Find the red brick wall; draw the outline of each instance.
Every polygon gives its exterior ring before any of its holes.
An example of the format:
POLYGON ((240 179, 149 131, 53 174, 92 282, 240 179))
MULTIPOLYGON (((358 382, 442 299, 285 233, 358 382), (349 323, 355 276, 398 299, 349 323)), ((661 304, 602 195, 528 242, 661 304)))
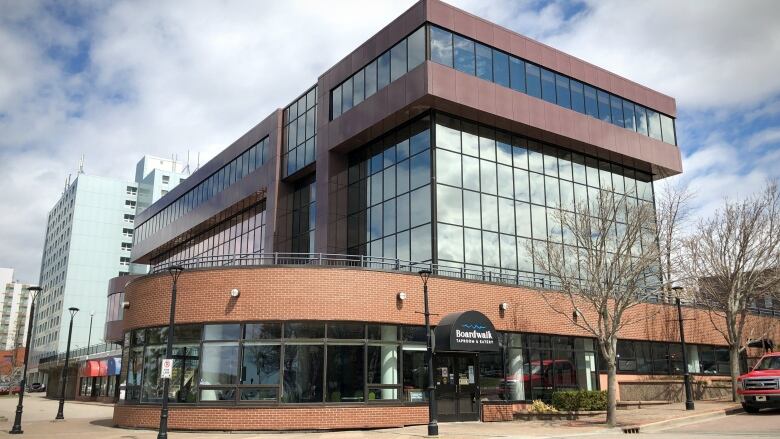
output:
MULTIPOLYGON (((328 267, 281 267, 277 266, 194 270, 183 272, 178 283, 176 323, 189 323, 261 320, 345 320, 423 325, 422 282, 417 274, 328 267), (407 299, 401 303, 395 297, 399 291, 407 292, 407 299), (241 290, 239 298, 231 298, 229 292, 234 288, 241 290)), ((573 325, 564 315, 572 315, 567 300, 555 293, 545 293, 548 301, 536 290, 491 283, 434 277, 429 280, 430 304, 433 324, 448 313, 466 310, 479 310, 492 320, 497 330, 585 336, 589 334, 573 325), (509 303, 508 311, 498 311, 501 302, 509 303), (547 301, 552 302, 561 312, 553 311, 547 301)), ((126 295, 131 307, 125 311, 124 329, 168 325, 171 277, 164 273, 138 279, 127 286, 126 295)), ((641 304, 628 311, 623 318, 630 322, 620 333, 621 338, 664 341, 679 341, 676 308, 670 305, 641 304)), ((726 345, 717 328, 723 328, 723 320, 716 318, 714 323, 704 310, 683 309, 686 320, 686 340, 691 343, 726 345)), ((765 333, 771 338, 780 339, 780 319, 752 316, 745 328, 745 336, 757 337, 765 333)))
MULTIPOLYGON (((169 428, 176 430, 302 430, 329 429, 346 429, 392 427, 428 423, 428 406, 378 406, 344 407, 323 406, 319 407, 233 407, 170 407, 169 428)), ((159 426, 160 414, 160 406, 139 406, 116 404, 113 419, 115 425, 137 428, 155 428, 159 426)))

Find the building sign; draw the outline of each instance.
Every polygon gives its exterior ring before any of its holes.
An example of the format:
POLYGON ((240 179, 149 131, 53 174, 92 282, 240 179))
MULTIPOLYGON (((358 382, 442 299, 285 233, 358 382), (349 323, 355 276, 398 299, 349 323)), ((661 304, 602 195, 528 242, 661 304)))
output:
POLYGON ((449 314, 442 319, 435 330, 436 351, 458 351, 481 352, 497 352, 499 348, 496 331, 491 321, 481 313, 476 311, 466 311, 459 313, 449 314))

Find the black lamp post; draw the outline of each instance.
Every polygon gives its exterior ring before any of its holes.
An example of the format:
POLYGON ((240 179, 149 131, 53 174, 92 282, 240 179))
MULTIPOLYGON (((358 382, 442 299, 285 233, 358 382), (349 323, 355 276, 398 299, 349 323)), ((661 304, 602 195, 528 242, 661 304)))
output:
POLYGON ((88 337, 87 350, 88 350, 87 354, 89 354, 89 349, 91 341, 91 334, 93 321, 94 315, 95 314, 94 311, 91 311, 90 314, 90 323, 88 337))
POLYGON ((437 409, 436 405, 434 379, 433 366, 433 353, 431 335, 429 306, 427 282, 431 274, 430 270, 425 269, 418 272, 423 281, 424 305, 424 313, 427 345, 426 350, 426 360, 428 372, 428 384, 427 388, 428 394, 429 419, 428 428, 428 436, 438 436, 438 426, 436 416, 437 409))
POLYGON ((678 286, 676 287, 672 287, 676 294, 675 302, 677 307, 679 328, 682 353, 682 357, 684 370, 684 380, 685 398, 686 396, 685 404, 686 410, 694 410, 694 402, 692 396, 692 391, 689 370, 687 360, 687 352, 684 332, 684 328, 681 307, 680 294, 684 288, 678 286))
POLYGON ((75 315, 80 309, 71 306, 68 310, 70 313, 70 318, 68 338, 67 343, 65 363, 63 367, 61 389, 58 411, 55 419, 60 420, 64 419, 63 408, 64 410, 65 394, 66 386, 68 375, 68 367, 73 325, 73 319, 75 315))
POLYGON ((32 286, 27 288, 33 296, 31 299, 31 305, 29 314, 27 334, 26 338, 23 374, 20 385, 20 389, 14 423, 11 430, 10 429, 9 434, 23 434, 23 430, 21 429, 21 425, 23 410, 23 399, 25 391, 29 357, 29 353, 31 349, 31 345, 34 315, 35 311, 35 301, 42 288, 37 286, 32 286))
MULTIPOLYGON (((168 330, 167 335, 166 354, 165 359, 172 358, 172 346, 174 330, 175 309, 177 286, 177 281, 184 268, 177 265, 169 266, 168 270, 173 279, 168 330)), ((164 378, 164 385, 162 405, 160 419, 160 424, 158 434, 158 439, 167 439, 168 419, 168 397, 170 382, 170 378, 164 378)))

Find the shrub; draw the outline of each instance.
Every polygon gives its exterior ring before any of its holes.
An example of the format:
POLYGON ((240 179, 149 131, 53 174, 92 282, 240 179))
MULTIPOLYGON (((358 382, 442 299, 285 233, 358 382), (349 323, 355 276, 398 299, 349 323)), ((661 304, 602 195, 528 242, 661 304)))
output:
POLYGON ((575 391, 560 391, 552 393, 552 405, 558 409, 564 411, 575 411, 586 410, 591 411, 602 410, 606 410, 607 406, 607 396, 606 391, 599 391, 577 390, 575 391))
POLYGON ((540 400, 534 400, 531 406, 528 411, 531 413, 540 414, 556 413, 559 411, 554 407, 549 405, 540 400))

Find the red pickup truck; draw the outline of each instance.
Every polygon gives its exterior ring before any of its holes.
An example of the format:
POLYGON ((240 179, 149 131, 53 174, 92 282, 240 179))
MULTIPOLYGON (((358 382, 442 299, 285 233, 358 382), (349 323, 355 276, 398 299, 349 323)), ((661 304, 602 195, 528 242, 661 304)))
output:
POLYGON ((750 372, 739 377, 737 390, 742 406, 747 413, 756 413, 763 408, 776 408, 780 407, 780 352, 764 355, 750 372))

